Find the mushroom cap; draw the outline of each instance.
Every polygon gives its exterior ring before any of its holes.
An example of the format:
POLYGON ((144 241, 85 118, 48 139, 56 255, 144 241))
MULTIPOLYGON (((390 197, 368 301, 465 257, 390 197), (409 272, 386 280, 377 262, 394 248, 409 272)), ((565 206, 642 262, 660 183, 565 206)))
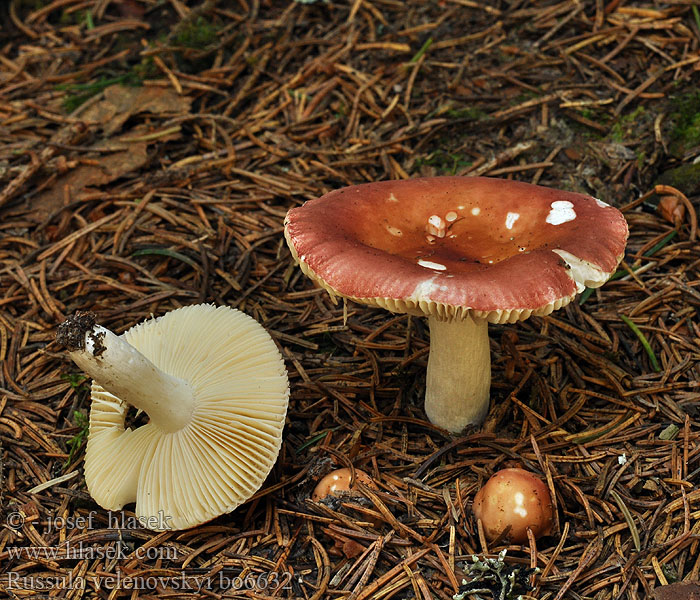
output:
MULTIPOLYGON (((351 487, 351 480, 352 472, 350 468, 340 468, 329 473, 319 481, 314 490, 311 497, 313 501, 317 501, 337 492, 350 491, 354 486, 351 487)), ((374 489, 377 489, 376 485, 369 475, 365 472, 356 468, 354 470, 355 482, 358 481, 374 489)))
POLYGON ((490 541, 496 539, 502 531, 509 527, 507 538, 516 544, 528 541, 527 528, 531 529, 535 538, 551 533, 553 518, 553 507, 550 492, 544 482, 532 473, 520 468, 505 468, 495 473, 477 493, 474 499, 473 510, 476 517, 482 520, 485 536, 490 541))
POLYGON ((526 319, 531 315, 545 315, 563 306, 586 287, 599 287, 611 276, 622 258, 628 234, 627 222, 618 210, 590 196, 515 181, 481 177, 436 177, 362 184, 338 189, 289 211, 285 223, 285 235, 293 256, 305 274, 334 296, 346 297, 361 303, 380 306, 394 312, 434 316, 442 320, 463 319, 468 315, 501 323, 526 319))
POLYGON ((260 487, 272 468, 280 449, 289 395, 288 379, 282 358, 273 340, 258 322, 240 311, 224 306, 196 305, 181 308, 137 325, 122 334, 125 339, 162 371, 187 381, 194 391, 195 401, 191 422, 179 431, 167 434, 149 423, 135 429, 124 429, 128 405, 93 381, 89 431, 84 468, 87 487, 97 503, 110 510, 118 510, 128 503, 136 501, 135 513, 141 522, 156 530, 189 528, 231 511, 251 497, 260 487))

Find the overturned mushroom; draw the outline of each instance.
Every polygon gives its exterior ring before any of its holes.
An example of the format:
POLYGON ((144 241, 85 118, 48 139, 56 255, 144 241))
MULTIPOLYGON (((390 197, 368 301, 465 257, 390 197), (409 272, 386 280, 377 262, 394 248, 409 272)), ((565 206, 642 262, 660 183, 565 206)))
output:
POLYGON ((482 421, 489 409, 490 362, 487 323, 512 323, 536 315, 546 315, 567 304, 586 287, 599 287, 612 275, 623 255, 628 232, 624 217, 614 208, 590 196, 513 181, 476 177, 440 177, 371 183, 338 189, 289 211, 285 224, 285 235, 293 256, 305 274, 331 294, 399 313, 428 316, 431 340, 426 386, 425 411, 432 422, 452 432, 482 421))
POLYGON ((93 378, 89 435, 84 468, 87 487, 97 504, 114 511, 135 500, 138 519, 153 529, 183 529, 202 523, 232 510, 252 496, 267 477, 279 453, 289 394, 288 380, 281 356, 269 334, 254 319, 234 309, 203 304, 181 308, 140 324, 119 336, 96 324, 92 313, 79 313, 59 326, 57 341, 67 347, 74 362, 93 378), (128 405, 144 411, 151 420, 137 429, 124 428, 128 405))

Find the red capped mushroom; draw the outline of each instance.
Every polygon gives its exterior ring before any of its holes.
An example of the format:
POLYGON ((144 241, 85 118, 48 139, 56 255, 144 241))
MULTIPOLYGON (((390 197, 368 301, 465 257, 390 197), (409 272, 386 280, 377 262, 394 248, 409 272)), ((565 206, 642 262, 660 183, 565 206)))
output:
POLYGON ((482 521, 485 536, 489 540, 494 540, 506 530, 506 536, 512 543, 522 543, 528 540, 527 529, 531 530, 535 538, 549 534, 551 530, 553 517, 553 507, 550 493, 544 482, 532 473, 521 468, 506 468, 495 473, 477 493, 474 500, 473 509, 475 516, 482 521))
POLYGON ((490 360, 487 323, 511 323, 536 315, 546 315, 567 304, 586 287, 599 287, 611 276, 622 258, 628 234, 627 222, 619 211, 590 196, 513 181, 478 177, 440 177, 364 184, 338 189, 289 211, 285 224, 285 235, 293 256, 305 274, 331 294, 396 312, 428 316, 431 340, 426 386, 425 411, 432 422, 454 433, 468 425, 482 422, 489 408, 490 360))

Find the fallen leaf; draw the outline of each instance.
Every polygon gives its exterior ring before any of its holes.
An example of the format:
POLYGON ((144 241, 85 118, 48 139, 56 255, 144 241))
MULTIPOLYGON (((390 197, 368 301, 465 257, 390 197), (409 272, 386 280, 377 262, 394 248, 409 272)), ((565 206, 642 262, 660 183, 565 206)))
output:
MULTIPOLYGON (((36 196, 31 200, 32 208, 32 218, 40 222, 47 218, 54 212, 63 206, 66 201, 74 201, 80 199, 80 195, 92 188, 107 184, 143 166, 147 161, 147 143, 133 143, 131 144, 120 144, 121 150, 99 156, 98 164, 82 164, 56 179, 52 186, 36 196)), ((92 148, 104 147, 106 143, 102 142, 92 148)))
POLYGON ((179 128, 173 127, 161 132, 143 124, 121 134, 119 140, 113 137, 129 119, 139 114, 148 113, 153 115, 169 117, 186 114, 191 107, 191 99, 177 94, 170 88, 155 86, 132 87, 113 85, 103 90, 98 100, 91 102, 79 116, 80 120, 97 129, 101 126, 104 138, 84 151, 91 160, 83 160, 81 165, 74 160, 69 161, 62 157, 57 157, 57 168, 59 176, 50 187, 31 199, 32 217, 38 222, 42 222, 67 202, 79 200, 82 193, 111 182, 141 168, 147 161, 147 144, 178 139, 181 135, 179 128), (90 150, 98 151, 97 155, 91 155, 90 150))
POLYGON ((657 210, 662 217, 671 223, 675 225, 682 223, 685 216, 685 206, 676 196, 663 196, 658 205, 657 210))
POLYGON ((191 98, 179 95, 170 88, 155 86, 131 87, 119 85, 114 85, 106 88, 101 95, 101 99, 88 106, 80 115, 81 120, 101 124, 105 135, 109 137, 121 128, 128 119, 137 114, 144 113, 149 113, 161 116, 175 116, 188 113, 191 105, 191 98))

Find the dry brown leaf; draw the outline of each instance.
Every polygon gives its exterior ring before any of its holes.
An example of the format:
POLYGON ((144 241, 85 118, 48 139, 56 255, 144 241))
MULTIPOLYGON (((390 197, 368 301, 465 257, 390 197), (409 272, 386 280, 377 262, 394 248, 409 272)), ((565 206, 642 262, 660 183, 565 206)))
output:
POLYGON ((662 217, 671 223, 675 225, 683 222, 685 215, 685 207, 681 201, 675 196, 663 196, 658 205, 657 210, 662 217))
POLYGON ((42 221, 65 204, 80 198, 81 193, 90 188, 107 184, 143 166, 147 160, 147 144, 156 141, 162 142, 180 138, 180 131, 170 131, 151 140, 143 137, 152 132, 144 124, 120 135, 121 140, 111 139, 133 115, 145 113, 168 117, 188 113, 192 99, 176 94, 172 89, 155 86, 131 87, 113 85, 103 91, 100 99, 86 107, 79 117, 84 121, 102 126, 104 139, 92 145, 91 149, 101 152, 90 162, 99 164, 89 164, 85 161, 75 168, 66 172, 66 168, 75 166, 75 161, 68 163, 59 157, 58 164, 59 176, 51 186, 30 201, 35 211, 33 215, 38 221, 42 221))
MULTIPOLYGON (((122 147, 123 150, 99 156, 99 164, 81 164, 76 168, 57 178, 53 185, 31 200, 34 210, 33 218, 42 221, 65 204, 79 199, 81 194, 90 188, 107 184, 143 166, 147 160, 147 144, 142 142, 128 144, 110 145, 114 147, 122 147)), ((105 142, 93 146, 94 148, 105 147, 105 142)))
POLYGON ((134 115, 142 113, 150 113, 161 116, 174 116, 187 113, 191 105, 191 98, 179 95, 171 89, 157 86, 129 87, 118 85, 114 85, 105 89, 102 94, 102 99, 91 105, 80 115, 81 119, 102 124, 105 135, 110 136, 119 130, 128 119, 134 115))

